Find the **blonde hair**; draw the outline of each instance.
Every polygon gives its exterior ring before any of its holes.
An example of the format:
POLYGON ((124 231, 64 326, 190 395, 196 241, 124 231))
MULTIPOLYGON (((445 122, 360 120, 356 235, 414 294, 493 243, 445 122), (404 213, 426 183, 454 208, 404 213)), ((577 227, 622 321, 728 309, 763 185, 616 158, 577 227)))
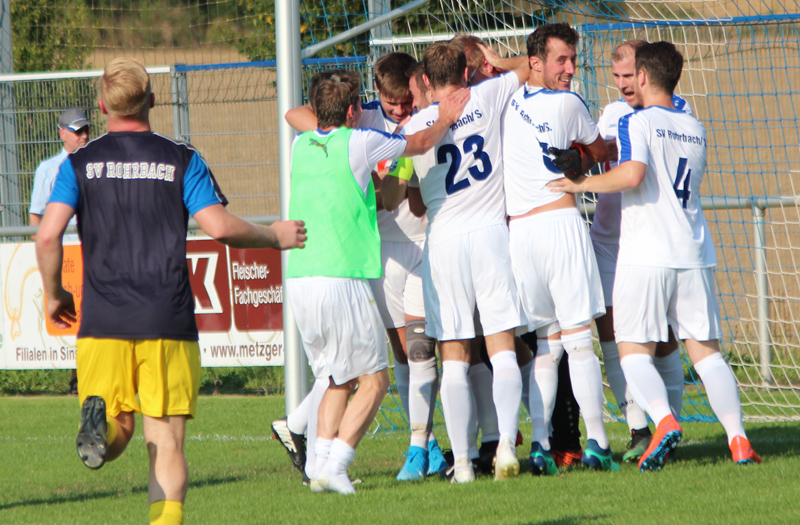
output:
POLYGON ((632 39, 625 42, 616 47, 612 54, 612 62, 619 62, 628 58, 635 58, 636 49, 647 43, 645 40, 632 39))
POLYGON ((109 114, 116 116, 134 118, 146 116, 150 106, 151 86, 149 76, 142 64, 131 58, 122 57, 112 60, 105 68, 99 83, 100 98, 103 102, 109 114))

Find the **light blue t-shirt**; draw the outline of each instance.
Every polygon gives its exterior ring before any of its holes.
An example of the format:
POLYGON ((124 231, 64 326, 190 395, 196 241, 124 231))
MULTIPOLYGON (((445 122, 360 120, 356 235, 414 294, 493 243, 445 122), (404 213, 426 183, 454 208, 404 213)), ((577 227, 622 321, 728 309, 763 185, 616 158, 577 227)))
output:
MULTIPOLYGON (((34 182, 31 198, 29 213, 39 215, 44 215, 45 209, 54 187, 59 168, 68 155, 68 152, 62 148, 61 152, 55 156, 41 162, 35 171, 34 182)), ((68 234, 64 236, 64 241, 79 241, 78 234, 68 234)), ((72 225, 78 224, 74 216, 68 224, 72 225)))

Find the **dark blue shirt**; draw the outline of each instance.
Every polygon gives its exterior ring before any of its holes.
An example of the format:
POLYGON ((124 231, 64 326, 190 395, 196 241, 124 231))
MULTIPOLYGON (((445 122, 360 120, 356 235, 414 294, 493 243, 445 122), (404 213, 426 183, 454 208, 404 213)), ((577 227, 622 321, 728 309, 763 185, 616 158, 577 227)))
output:
POLYGON ((100 137, 71 154, 61 167, 49 202, 65 203, 77 211, 78 230, 82 243, 84 272, 81 326, 77 337, 129 339, 153 339, 198 340, 186 259, 186 235, 189 216, 211 205, 227 204, 202 157, 188 144, 180 143, 150 132, 113 132, 100 137))

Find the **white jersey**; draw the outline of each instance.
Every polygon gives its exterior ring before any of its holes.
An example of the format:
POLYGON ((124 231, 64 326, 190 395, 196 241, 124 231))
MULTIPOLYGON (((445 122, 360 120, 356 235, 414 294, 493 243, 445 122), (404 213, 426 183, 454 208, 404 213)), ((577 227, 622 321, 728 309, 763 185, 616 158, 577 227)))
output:
POLYGON ((598 138, 599 132, 585 103, 580 96, 569 91, 552 91, 542 87, 532 87, 526 84, 514 93, 508 105, 503 122, 503 155, 505 170, 505 187, 508 216, 519 216, 539 207, 560 199, 564 193, 553 193, 546 187, 547 183, 563 177, 563 173, 553 162, 553 156, 547 148, 568 149, 572 143, 591 144, 598 138))
MULTIPOLYGON (((597 205, 592 224, 590 234, 593 242, 618 243, 620 235, 621 193, 597 194, 597 205)), ((598 127, 604 140, 616 140, 619 119, 635 111, 623 98, 609 104, 605 107, 598 121, 598 127)), ((675 108, 693 116, 692 108, 688 102, 677 95, 673 95, 673 104, 675 108)), ((606 172, 617 166, 617 161, 607 161, 603 167, 606 172)))
MULTIPOLYGON (((442 140, 427 154, 413 158, 422 198, 426 206, 429 222, 428 241, 433 242, 495 224, 504 224, 506 220, 505 203, 503 188, 503 166, 501 150, 501 123, 502 113, 510 96, 519 87, 519 79, 515 73, 507 73, 484 81, 470 88, 471 97, 459 119, 450 129, 442 140)), ((438 119, 438 104, 434 103, 413 116, 402 132, 408 135, 425 129, 438 119)))
MULTIPOLYGON (((377 214, 379 231, 382 241, 395 242, 414 242, 424 240, 427 226, 427 218, 420 218, 413 215, 410 210, 408 200, 404 199, 396 210, 391 212, 384 210, 379 210, 377 214)), ((362 116, 359 124, 360 128, 371 128, 388 133, 394 133, 399 123, 394 121, 385 114, 379 100, 376 100, 362 105, 362 116)))
POLYGON ((700 187, 705 173, 707 158, 706 131, 700 122, 682 111, 653 106, 623 117, 618 124, 618 136, 619 162, 638 161, 647 165, 646 175, 639 187, 622 192, 622 218, 618 266, 631 265, 662 267, 677 269, 706 268, 717 265, 715 249, 700 203, 700 187))

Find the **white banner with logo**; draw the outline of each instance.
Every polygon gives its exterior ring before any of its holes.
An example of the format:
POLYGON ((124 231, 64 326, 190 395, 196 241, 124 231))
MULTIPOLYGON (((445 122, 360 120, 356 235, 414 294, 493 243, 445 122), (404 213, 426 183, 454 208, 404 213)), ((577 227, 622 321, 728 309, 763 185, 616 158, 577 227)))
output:
MULTIPOLYGON (((206 367, 233 366, 282 366, 284 362, 282 319, 283 292, 281 282, 280 252, 273 250, 249 250, 233 249, 209 239, 192 239, 187 241, 187 261, 194 298, 202 365, 206 367)), ((56 329, 45 317, 45 299, 33 243, 0 244, 0 299, 4 307, 0 310, 0 369, 20 369, 75 368, 75 348, 78 325, 65 329, 56 329)), ((62 272, 64 287, 73 293, 79 306, 82 293, 82 261, 80 244, 66 244, 64 248, 64 261, 62 272)))

